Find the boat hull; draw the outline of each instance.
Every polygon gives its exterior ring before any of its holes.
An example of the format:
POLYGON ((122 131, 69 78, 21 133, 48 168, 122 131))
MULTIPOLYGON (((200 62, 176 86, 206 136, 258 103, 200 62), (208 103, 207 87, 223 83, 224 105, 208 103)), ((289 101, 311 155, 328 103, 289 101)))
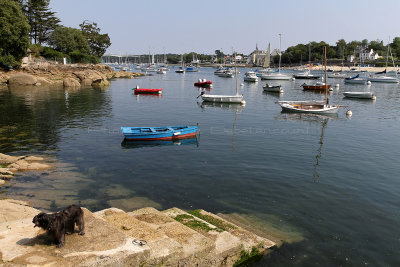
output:
POLYGON ((322 114, 333 114, 338 112, 339 106, 322 105, 314 104, 313 105, 295 104, 281 103, 280 105, 282 109, 282 111, 291 112, 301 113, 322 114))
POLYGON ((279 93, 283 93, 283 90, 281 86, 280 85, 278 86, 263 86, 263 90, 266 92, 279 93))
POLYGON ((212 87, 212 83, 211 81, 208 81, 204 82, 198 82, 194 83, 194 86, 203 87, 212 87))
POLYGON ((365 79, 346 79, 343 81, 347 84, 366 84, 367 82, 367 80, 365 79))
POLYGON ((198 125, 194 126, 178 126, 156 127, 121 127, 121 130, 126 140, 133 141, 146 141, 167 140, 174 140, 181 139, 192 138, 197 135, 198 129, 198 125))
POLYGON ((135 90, 134 88, 134 93, 137 94, 162 94, 162 88, 155 89, 141 88, 136 88, 135 90))
POLYGON ((265 74, 261 75, 261 79, 266 80, 291 80, 292 78, 292 76, 285 75, 283 74, 278 73, 276 74, 265 74))
POLYGON ((372 100, 376 99, 376 97, 374 93, 370 92, 343 92, 343 95, 346 97, 350 98, 367 99, 372 99, 372 100))
POLYGON ((399 80, 397 78, 389 77, 377 77, 375 78, 370 78, 367 80, 373 82, 390 83, 399 83, 399 80))
POLYGON ((243 96, 241 95, 210 95, 205 94, 201 95, 203 101, 221 103, 243 103, 243 96))
POLYGON ((316 91, 322 91, 329 90, 331 87, 331 85, 327 84, 329 85, 303 85, 303 90, 316 91))

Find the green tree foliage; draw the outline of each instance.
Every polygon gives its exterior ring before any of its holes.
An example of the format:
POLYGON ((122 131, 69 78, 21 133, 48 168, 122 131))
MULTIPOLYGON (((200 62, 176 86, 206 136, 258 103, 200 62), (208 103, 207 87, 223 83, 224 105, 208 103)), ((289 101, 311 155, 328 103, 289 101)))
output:
POLYGON ((111 44, 108 34, 100 34, 100 29, 97 25, 97 23, 91 23, 86 20, 81 24, 79 25, 83 34, 87 39, 90 49, 90 55, 99 57, 103 56, 107 49, 111 44))
POLYGON ((74 51, 78 51, 84 54, 88 54, 90 49, 87 39, 79 29, 72 28, 68 27, 59 26, 53 31, 49 37, 48 43, 56 50, 66 54, 68 54, 74 51))
POLYGON ((51 0, 18 0, 24 13, 28 19, 29 23, 31 27, 30 36, 32 41, 36 44, 41 44, 47 42, 52 31, 59 26, 60 20, 55 16, 55 12, 50 11, 49 6, 51 0))
POLYGON ((15 1, 7 0, 0 0, 0 61, 4 64, 14 66, 18 65, 23 56, 24 56, 29 45, 29 32, 30 28, 28 22, 26 18, 22 13, 20 6, 15 1))
POLYGON ((394 41, 390 44, 390 46, 393 56, 399 58, 400 56, 400 37, 396 37, 392 40, 394 41))

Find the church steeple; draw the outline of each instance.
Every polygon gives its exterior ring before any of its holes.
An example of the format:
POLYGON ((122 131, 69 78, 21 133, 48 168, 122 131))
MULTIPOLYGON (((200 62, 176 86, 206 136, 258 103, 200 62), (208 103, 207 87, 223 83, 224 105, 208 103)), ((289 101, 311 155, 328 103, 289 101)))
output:
POLYGON ((258 51, 258 44, 256 42, 256 51, 258 51))

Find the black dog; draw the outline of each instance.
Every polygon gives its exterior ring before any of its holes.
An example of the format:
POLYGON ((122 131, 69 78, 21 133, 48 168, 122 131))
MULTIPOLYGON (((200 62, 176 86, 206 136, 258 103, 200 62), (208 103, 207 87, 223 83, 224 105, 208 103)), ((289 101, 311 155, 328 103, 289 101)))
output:
POLYGON ((85 235, 84 228, 83 210, 79 207, 75 205, 71 205, 65 209, 56 213, 48 214, 42 212, 34 217, 32 222, 37 226, 47 231, 53 236, 56 241, 58 248, 63 246, 65 243, 65 234, 71 234, 74 232, 75 222, 79 229, 79 235, 85 235))

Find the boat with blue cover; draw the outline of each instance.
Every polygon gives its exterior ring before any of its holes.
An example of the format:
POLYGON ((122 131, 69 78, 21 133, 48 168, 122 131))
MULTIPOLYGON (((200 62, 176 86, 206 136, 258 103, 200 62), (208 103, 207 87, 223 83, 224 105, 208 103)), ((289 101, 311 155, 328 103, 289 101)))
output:
POLYGON ((176 126, 154 127, 121 127, 121 130, 126 140, 146 141, 157 140, 173 140, 180 139, 191 138, 197 135, 199 128, 198 124, 194 126, 176 126))

